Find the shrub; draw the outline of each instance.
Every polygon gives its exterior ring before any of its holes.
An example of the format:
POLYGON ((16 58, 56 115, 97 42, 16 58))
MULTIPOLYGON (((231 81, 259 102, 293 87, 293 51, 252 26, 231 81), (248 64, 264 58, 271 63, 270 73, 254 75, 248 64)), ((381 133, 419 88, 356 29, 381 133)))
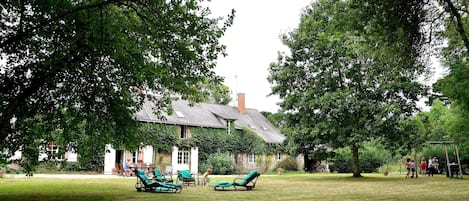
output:
POLYGON ((202 166, 201 164, 201 170, 202 172, 208 169, 208 168, 212 169, 212 173, 221 175, 228 174, 232 174, 234 170, 233 164, 230 158, 227 154, 217 153, 213 154, 211 154, 207 160, 202 166))
POLYGON ((351 159, 343 158, 337 158, 339 159, 335 159, 334 163, 330 165, 330 170, 333 172, 345 173, 349 173, 353 172, 352 167, 352 161, 351 159))
MULTIPOLYGON (((383 146, 373 141, 366 143, 359 153, 360 167, 362 172, 370 173, 373 172, 378 172, 378 168, 383 165, 385 161, 391 157, 390 151, 385 150, 383 146)), ((336 155, 333 160, 333 164, 330 167, 331 171, 342 173, 349 173, 353 172, 352 161, 352 154, 350 148, 341 148, 336 150, 336 155)))
POLYGON ((294 157, 288 156, 290 157, 287 157, 278 163, 276 169, 281 168, 285 170, 290 170, 295 171, 297 170, 297 166, 296 159, 294 157))

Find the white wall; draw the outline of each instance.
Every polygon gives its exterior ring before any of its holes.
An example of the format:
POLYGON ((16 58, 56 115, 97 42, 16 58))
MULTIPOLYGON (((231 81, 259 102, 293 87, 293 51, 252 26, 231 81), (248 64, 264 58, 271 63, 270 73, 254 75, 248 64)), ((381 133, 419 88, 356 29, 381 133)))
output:
POLYGON ((66 160, 67 158, 67 162, 77 162, 78 154, 73 152, 66 152, 65 155, 66 160))
POLYGON ((173 174, 177 174, 177 170, 185 169, 189 169, 188 168, 180 167, 181 166, 177 164, 178 148, 179 147, 174 146, 173 148, 171 160, 172 166, 172 172, 173 174))
POLYGON ((190 159, 190 164, 191 168, 190 166, 191 173, 198 174, 198 147, 193 147, 191 148, 190 159))
POLYGON ((144 158, 143 162, 146 163, 153 163, 153 146, 149 145, 148 145, 143 148, 144 156, 144 158))
POLYGON ((104 174, 112 174, 112 170, 115 166, 116 160, 116 150, 111 147, 113 146, 109 144, 105 146, 105 150, 104 165, 104 174))
POLYGON ((20 151, 15 151, 14 155, 8 159, 9 161, 14 160, 21 160, 22 156, 22 152, 20 151))

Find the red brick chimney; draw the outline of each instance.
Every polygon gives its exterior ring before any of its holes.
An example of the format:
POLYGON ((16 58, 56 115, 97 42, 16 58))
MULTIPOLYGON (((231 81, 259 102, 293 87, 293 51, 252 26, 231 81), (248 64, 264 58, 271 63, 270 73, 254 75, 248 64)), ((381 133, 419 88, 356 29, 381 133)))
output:
POLYGON ((246 112, 245 101, 245 93, 238 93, 237 96, 238 108, 238 112, 242 114, 244 114, 246 112))

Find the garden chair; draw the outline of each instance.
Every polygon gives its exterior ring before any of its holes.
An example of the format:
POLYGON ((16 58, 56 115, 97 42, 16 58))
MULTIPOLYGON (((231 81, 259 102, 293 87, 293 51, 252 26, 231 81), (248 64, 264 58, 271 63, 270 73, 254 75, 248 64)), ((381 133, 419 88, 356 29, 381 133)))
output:
POLYGON ((182 182, 182 184, 190 185, 192 182, 195 186, 196 182, 195 184, 195 179, 192 174, 191 174, 189 170, 178 170, 177 173, 178 171, 178 175, 177 177, 178 181, 182 182))
POLYGON ((247 176, 234 178, 233 182, 225 182, 227 181, 216 182, 214 185, 214 189, 217 190, 225 190, 225 188, 234 187, 235 190, 238 190, 237 186, 238 187, 242 187, 246 189, 247 190, 251 190, 255 187, 257 180, 260 175, 260 173, 255 170, 254 170, 250 172, 246 175, 247 176))
POLYGON ((166 176, 162 174, 161 170, 157 169, 154 169, 153 172, 153 180, 158 181, 156 182, 172 183, 173 183, 173 180, 171 176, 167 177, 166 176))
POLYGON ((144 171, 145 170, 139 169, 135 169, 135 173, 137 177, 137 182, 135 185, 135 187, 139 193, 143 191, 148 192, 172 192, 177 193, 182 191, 182 185, 180 184, 167 183, 159 182, 154 182, 150 179, 147 176, 144 171))

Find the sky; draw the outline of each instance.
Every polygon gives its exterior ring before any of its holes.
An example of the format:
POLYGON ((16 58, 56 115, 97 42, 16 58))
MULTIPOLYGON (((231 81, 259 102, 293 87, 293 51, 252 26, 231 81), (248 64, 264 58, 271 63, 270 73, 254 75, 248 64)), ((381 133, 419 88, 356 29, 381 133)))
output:
MULTIPOLYGON (((216 74, 225 78, 224 84, 229 87, 232 92, 233 101, 230 105, 236 106, 236 93, 245 93, 246 107, 256 109, 260 111, 277 112, 279 108, 277 103, 281 100, 275 95, 268 96, 271 92, 271 85, 267 80, 268 74, 268 70, 270 63, 275 62, 278 56, 278 52, 289 52, 289 48, 281 43, 280 36, 282 34, 287 33, 297 28, 300 21, 300 16, 304 8, 311 4, 312 0, 211 0, 207 5, 212 12, 213 16, 225 16, 229 14, 232 8, 236 11, 233 25, 225 33, 220 42, 227 46, 227 57, 221 57, 217 60, 216 74)), ((430 76, 424 83, 430 86, 445 74, 439 63, 435 58, 431 58, 432 68, 433 73, 430 76)), ((426 98, 422 98, 418 103, 419 107, 424 110, 428 110, 430 108, 425 104, 426 98)))
MULTIPOLYGON (((268 74, 268 70, 270 63, 275 62, 278 56, 278 52, 288 52, 288 48, 280 41, 280 34, 287 33, 298 27, 300 20, 300 16, 302 9, 310 4, 312 0, 213 0, 207 3, 214 16, 227 16, 233 8, 236 12, 233 24, 225 33, 220 42, 228 47, 226 51, 228 55, 225 57, 219 57, 215 71, 218 75, 225 78, 224 84, 229 87, 232 92, 232 99, 236 100, 235 93, 245 93, 245 103, 247 108, 252 108, 261 111, 276 112, 280 108, 276 103, 280 101, 278 96, 268 96, 271 91, 271 85, 267 80, 268 74)), ((229 105, 236 105, 234 101, 229 105)))

